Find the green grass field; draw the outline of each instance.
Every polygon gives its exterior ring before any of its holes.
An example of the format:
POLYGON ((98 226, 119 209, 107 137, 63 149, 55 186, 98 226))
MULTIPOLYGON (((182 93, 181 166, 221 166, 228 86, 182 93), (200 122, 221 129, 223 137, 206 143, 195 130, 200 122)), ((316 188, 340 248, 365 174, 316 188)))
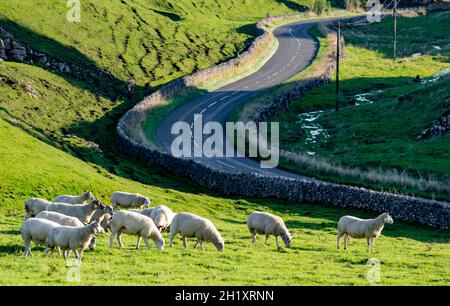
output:
POLYGON ((109 249, 107 235, 100 235, 95 252, 86 251, 83 259, 81 285, 324 285, 370 285, 365 275, 371 267, 365 265, 370 257, 380 260, 382 273, 381 285, 449 285, 450 233, 398 222, 387 227, 376 244, 375 254, 367 254, 365 241, 351 240, 348 252, 335 250, 336 222, 344 214, 373 217, 367 212, 269 200, 223 197, 170 174, 156 167, 130 160, 115 150, 115 124, 122 113, 146 93, 145 85, 156 87, 177 77, 234 56, 252 36, 251 25, 263 17, 268 9, 272 15, 292 12, 292 1, 248 0, 244 2, 235 0, 225 3, 209 0, 200 2, 124 0, 120 2, 83 1, 82 20, 80 24, 65 23, 65 2, 53 0, 13 1, 0 2, 0 24, 37 49, 68 61, 75 61, 88 68, 109 71, 120 84, 130 78, 135 79, 139 88, 133 100, 120 95, 121 89, 93 85, 49 72, 38 67, 8 62, 0 63, 0 217, 0 285, 72 285, 66 279, 69 268, 61 258, 49 259, 43 257, 42 249, 33 249, 35 258, 22 258, 23 244, 19 231, 24 218, 23 202, 30 197, 52 198, 58 194, 78 194, 90 189, 107 204, 112 191, 122 190, 141 193, 152 198, 154 205, 166 204, 178 212, 188 211, 210 218, 217 226, 226 241, 225 252, 218 253, 208 244, 204 253, 190 248, 184 251, 178 239, 174 248, 161 251, 134 250, 135 237, 124 237, 125 250, 109 249), (253 246, 245 225, 246 215, 254 210, 262 210, 282 215, 294 236, 292 248, 277 253, 273 238, 267 247, 263 243, 253 246), (83 139, 100 144, 101 154, 83 139))
MULTIPOLYGON (((335 104, 335 82, 312 91, 299 100, 294 102, 288 110, 279 114, 271 120, 280 122, 280 140, 282 148, 289 151, 308 153, 314 157, 327 160, 348 167, 356 167, 362 171, 395 169, 416 178, 429 177, 447 184, 450 171, 449 134, 423 141, 416 140, 424 128, 430 127, 435 120, 449 109, 448 98, 450 79, 443 76, 437 83, 429 82, 425 84, 413 81, 417 74, 424 80, 450 67, 450 51, 447 30, 450 25, 449 12, 431 14, 429 30, 427 30, 425 17, 407 18, 400 18, 398 23, 399 33, 398 51, 399 59, 393 63, 390 43, 392 20, 389 19, 380 24, 342 30, 346 43, 346 59, 341 62, 341 111, 337 114, 333 111, 335 104), (306 112, 323 111, 313 122, 315 129, 310 130, 311 122, 304 119, 306 112), (365 97, 374 103, 370 104, 357 100, 365 97), (318 132, 318 137, 310 137, 313 132, 318 132), (419 52, 421 56, 411 56, 419 52), (359 93, 366 96, 358 97, 359 93)), ((326 179, 380 189, 394 189, 398 192, 405 192, 439 198, 449 199, 449 192, 425 191, 396 185, 371 183, 363 180, 319 173, 315 173, 292 161, 284 159, 281 165, 286 168, 326 179)))
POLYGON ((107 234, 99 238, 97 250, 85 252, 82 265, 81 285, 111 285, 128 284, 153 285, 370 285, 365 276, 371 267, 366 265, 369 258, 377 258, 381 264, 381 285, 450 285, 448 265, 450 258, 448 233, 402 223, 396 223, 385 228, 383 235, 377 242, 374 254, 367 254, 365 240, 350 240, 349 249, 337 251, 335 245, 337 220, 341 215, 350 214, 369 217, 374 215, 358 211, 343 210, 304 204, 234 198, 226 199, 215 194, 203 193, 196 189, 168 188, 158 185, 144 185, 109 173, 103 169, 83 162, 33 138, 19 129, 0 120, 0 153, 2 157, 0 195, 2 199, 0 210, 0 285, 44 285, 73 284, 66 281, 66 276, 69 269, 62 258, 44 258, 42 250, 34 249, 34 258, 22 258, 23 244, 19 232, 20 225, 24 218, 23 201, 32 195, 49 198, 62 193, 76 193, 90 189, 103 200, 107 201, 110 193, 118 189, 131 190, 151 197, 154 204, 167 204, 176 211, 189 211, 208 217, 214 222, 226 241, 225 251, 219 254, 212 245, 206 244, 206 251, 192 250, 192 240, 187 250, 182 250, 181 241, 176 240, 176 246, 160 251, 134 250, 135 237, 124 237, 125 250, 109 249, 107 234), (259 245, 253 245, 245 225, 246 215, 254 210, 262 210, 282 215, 294 236, 292 247, 281 252, 276 251, 274 239, 270 239, 270 245, 265 246, 261 236, 259 245))

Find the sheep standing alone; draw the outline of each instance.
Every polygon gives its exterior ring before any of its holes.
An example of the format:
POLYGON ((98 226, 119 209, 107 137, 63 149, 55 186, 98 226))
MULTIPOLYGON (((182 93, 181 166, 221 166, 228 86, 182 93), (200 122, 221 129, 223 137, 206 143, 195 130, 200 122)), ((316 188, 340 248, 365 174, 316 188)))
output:
POLYGON ((46 254, 47 257, 50 250, 54 255, 54 248, 57 247, 64 251, 64 259, 68 259, 69 251, 73 251, 77 259, 81 259, 84 251, 88 246, 92 240, 94 235, 102 230, 98 222, 97 221, 83 227, 70 227, 62 226, 54 228, 49 234, 46 240, 46 245, 47 247, 46 254))
POLYGON ((139 208, 145 205, 146 209, 150 207, 150 199, 139 194, 134 194, 123 192, 114 192, 111 197, 111 202, 114 207, 119 206, 123 208, 139 208))
POLYGON ((25 250, 23 255, 26 256, 28 255, 33 256, 30 246, 30 242, 33 241, 36 245, 41 245, 45 244, 46 239, 52 230, 60 226, 60 224, 45 219, 41 219, 29 218, 23 224, 20 231, 25 245, 25 250))
POLYGON ((248 228, 251 234, 253 239, 253 243, 257 243, 256 236, 258 234, 265 234, 265 241, 266 245, 269 235, 275 236, 276 244, 277 248, 280 249, 280 246, 278 240, 278 238, 280 235, 286 247, 289 247, 292 237, 285 224, 282 218, 278 216, 269 213, 261 212, 253 212, 248 216, 247 223, 248 228))
POLYGON ((25 201, 25 205, 26 219, 34 217, 41 212, 46 210, 49 205, 52 204, 50 201, 44 199, 36 198, 31 198, 25 201))
POLYGON ((88 201, 93 201, 96 199, 93 194, 90 191, 78 196, 66 195, 57 196, 56 198, 52 201, 58 203, 77 204, 84 204, 88 201))
POLYGON ((384 227, 385 223, 392 224, 393 220, 388 213, 384 213, 374 219, 361 219, 356 217, 350 216, 345 216, 340 219, 338 223, 337 249, 340 249, 340 240, 343 235, 344 237, 344 249, 346 249, 348 243, 349 237, 360 239, 365 237, 367 240, 367 251, 370 252, 371 247, 374 253, 374 240, 379 237, 384 227))
POLYGON ((47 211, 53 211, 61 213, 65 215, 75 217, 85 224, 89 223, 95 211, 99 208, 104 209, 103 205, 99 200, 94 200, 88 204, 76 205, 60 203, 53 203, 47 206, 47 211))
POLYGON ((224 248, 224 241, 220 234, 212 222, 209 220, 193 214, 189 213, 179 213, 174 216, 170 229, 170 246, 173 247, 173 240, 175 235, 179 233, 181 234, 183 242, 183 247, 186 248, 187 246, 187 238, 191 238, 193 237, 197 238, 197 242, 195 243, 194 247, 195 249, 199 242, 201 250, 204 250, 203 246, 203 242, 206 241, 211 242, 216 247, 218 251, 222 251, 224 248))
POLYGON ((129 211, 120 211, 115 213, 111 219, 110 224, 111 233, 110 240, 110 247, 112 248, 114 244, 114 238, 116 234, 120 248, 124 247, 121 240, 121 234, 123 233, 131 235, 138 235, 136 248, 139 249, 141 239, 142 237, 148 249, 150 249, 148 238, 150 238, 154 241, 155 245, 158 249, 164 249, 164 245, 165 243, 163 237, 151 218, 135 212, 129 211))
POLYGON ((132 211, 137 212, 146 216, 152 218, 152 219, 157 227, 161 232, 166 231, 170 226, 175 215, 172 210, 168 207, 164 205, 160 205, 155 207, 142 210, 129 210, 132 211))

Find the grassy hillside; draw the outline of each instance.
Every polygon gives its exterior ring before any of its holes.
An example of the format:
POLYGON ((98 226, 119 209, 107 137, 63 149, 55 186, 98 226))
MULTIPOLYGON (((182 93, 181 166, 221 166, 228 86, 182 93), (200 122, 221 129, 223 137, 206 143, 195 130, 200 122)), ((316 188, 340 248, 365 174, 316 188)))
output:
POLYGON ((448 246, 450 237, 448 233, 400 223, 387 226, 376 245, 376 253, 372 255, 367 254, 365 241, 350 240, 349 251, 335 250, 336 222, 341 215, 350 213, 365 217, 374 216, 360 211, 341 210, 304 204, 285 203, 247 199, 226 199, 213 194, 202 194, 190 189, 189 193, 158 185, 145 185, 113 175, 101 168, 87 164, 31 137, 19 129, 0 120, 0 155, 2 159, 0 166, 0 195, 2 202, 0 209, 0 257, 1 285, 68 284, 66 276, 69 269, 62 258, 45 259, 41 250, 35 249, 33 259, 20 256, 23 250, 19 229, 24 216, 23 201, 30 196, 41 196, 51 198, 60 193, 77 193, 89 189, 106 202, 111 192, 118 189, 139 192, 152 198, 154 204, 167 204, 176 211, 190 211, 210 218, 217 226, 226 241, 225 251, 221 253, 214 251, 212 245, 206 244, 206 251, 193 250, 191 240, 189 250, 183 250, 178 239, 174 248, 161 251, 142 249, 138 251, 133 248, 135 237, 124 237, 125 250, 109 249, 107 235, 100 236, 96 251, 87 251, 83 259, 81 285, 108 285, 129 284, 152 285, 287 285, 311 284, 369 285, 365 275, 370 267, 365 264, 370 257, 380 259, 382 272, 381 285, 403 284, 448 285, 450 281, 447 267, 450 257, 448 246), (268 246, 264 245, 262 236, 258 245, 252 245, 245 223, 246 215, 253 210, 263 210, 282 215, 294 236, 292 248, 277 253, 272 237, 268 246))
POLYGON ((67 9, 65 1, 53 0, 38 0, 22 1, 14 0, 0 2, 0 24, 21 39, 39 50, 67 61, 71 61, 105 70, 121 80, 134 79, 139 86, 158 86, 178 77, 212 65, 231 57, 244 48, 254 31, 250 24, 258 22, 268 11, 274 15, 296 12, 285 3, 295 3, 291 1, 250 0, 246 1, 234 0, 223 2, 212 0, 193 1, 181 0, 158 1, 160 0, 82 1, 81 23, 69 23, 66 19, 67 9))
MULTIPOLYGON (((391 34, 392 20, 388 19, 382 23, 364 27, 342 29, 346 42, 346 58, 341 64, 341 110, 337 115, 334 111, 335 101, 335 82, 310 92, 304 97, 292 104, 289 110, 278 115, 273 121, 281 122, 281 145, 283 149, 308 154, 313 157, 339 163, 345 167, 356 167, 362 171, 395 169, 400 172, 405 171, 411 178, 431 177, 448 186, 448 175, 450 171, 449 135, 423 141, 416 140, 422 130, 431 126, 448 108, 449 78, 442 78, 435 83, 431 82, 432 75, 438 74, 450 66, 450 51, 447 30, 450 25, 450 12, 431 14, 429 30, 426 28, 426 17, 400 18, 398 23, 399 37, 398 47, 399 59, 393 63, 392 56, 391 34), (413 82, 418 74, 423 82, 413 82), (306 113, 324 110, 324 113, 306 113)), ((309 166, 284 159, 283 166, 290 169, 331 180, 385 189, 393 188, 398 191, 437 197, 448 199, 449 192, 414 188, 382 181, 373 183, 363 179, 336 174, 313 173, 309 166)))

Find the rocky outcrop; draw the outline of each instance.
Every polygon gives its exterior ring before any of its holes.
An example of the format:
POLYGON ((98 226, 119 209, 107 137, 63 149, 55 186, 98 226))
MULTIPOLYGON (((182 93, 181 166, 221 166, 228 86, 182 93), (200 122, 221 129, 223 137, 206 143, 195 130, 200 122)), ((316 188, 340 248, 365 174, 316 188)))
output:
POLYGON ((60 74, 68 75, 76 79, 88 82, 88 83, 95 84, 99 80, 103 78, 108 79, 112 79, 112 76, 108 73, 104 71, 88 69, 72 63, 66 63, 60 60, 39 52, 17 40, 13 35, 1 27, 0 28, 0 61, 13 61, 27 64, 40 66, 47 70, 60 74))
MULTIPOLYGON (((421 135, 418 138, 418 140, 428 139, 429 138, 443 135, 449 132, 450 132, 450 111, 444 113, 440 118, 433 123, 432 127, 426 129, 422 131, 421 135)), ((447 102, 450 104, 450 101, 447 102)))

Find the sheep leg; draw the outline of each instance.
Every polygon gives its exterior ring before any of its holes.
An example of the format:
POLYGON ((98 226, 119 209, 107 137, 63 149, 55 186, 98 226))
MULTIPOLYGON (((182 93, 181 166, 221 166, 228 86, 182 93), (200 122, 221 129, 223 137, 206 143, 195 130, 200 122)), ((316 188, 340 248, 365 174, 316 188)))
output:
POLYGON ((276 244, 278 250, 281 250, 280 244, 279 246, 278 236, 275 236, 276 244))
POLYGON ((79 253, 79 255, 80 261, 82 259, 84 251, 84 249, 81 249, 79 253))
POLYGON ((340 240, 342 236, 342 233, 339 232, 337 238, 337 247, 338 251, 340 248, 340 240))
POLYGON ((73 250, 73 251, 75 255, 75 258, 78 259, 80 259, 80 255, 77 249, 73 250))
POLYGON ((371 240, 370 238, 367 238, 367 250, 370 254, 371 240))
POLYGON ((136 249, 139 250, 140 248, 141 237, 139 236, 138 235, 137 240, 136 249))
POLYGON ((112 230, 110 237, 110 241, 109 245, 110 243, 110 248, 113 248, 114 246, 114 242, 115 234, 112 230))
POLYGON ((29 244, 31 242, 27 241, 25 243, 25 249, 23 255, 23 256, 27 257, 30 252, 31 255, 31 252, 29 244))
POLYGON ((204 241, 200 241, 200 250, 203 251, 204 251, 203 242, 204 241))
POLYGON ((187 247, 187 238, 185 237, 182 238, 183 242, 183 246, 185 250, 187 247))
POLYGON ((68 261, 67 260, 69 255, 67 250, 66 249, 63 253, 64 256, 64 260, 68 261))
POLYGON ((349 237, 349 235, 347 234, 345 234, 344 239, 344 247, 345 251, 347 248, 349 237))
POLYGON ((148 250, 150 250, 150 244, 147 237, 146 238, 145 236, 144 241, 148 250))
POLYGON ((117 235, 117 240, 119 244, 119 247, 122 248, 123 248, 123 245, 121 239, 121 232, 118 232, 117 235))
MULTIPOLYGON (((265 236, 265 243, 267 246, 268 242, 269 236, 267 233, 265 236)), ((277 236, 276 239, 278 238, 277 236)), ((278 242, 277 243, 278 245, 278 242)))
POLYGON ((195 250, 197 246, 200 241, 198 240, 197 240, 194 245, 194 248, 195 250))
POLYGON ((375 239, 373 238, 371 239, 372 253, 374 253, 374 245, 375 239))
POLYGON ((174 235, 172 233, 170 236, 170 247, 174 247, 173 246, 174 235))

